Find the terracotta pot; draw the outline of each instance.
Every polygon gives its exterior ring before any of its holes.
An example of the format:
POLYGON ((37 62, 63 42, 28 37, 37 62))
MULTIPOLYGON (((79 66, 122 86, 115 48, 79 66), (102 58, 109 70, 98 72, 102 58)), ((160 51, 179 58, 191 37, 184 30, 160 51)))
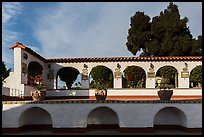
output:
POLYGON ((107 96, 107 90, 95 90, 95 94, 96 100, 105 100, 107 96))
POLYGON ((36 90, 32 90, 31 93, 31 95, 34 101, 39 101, 44 100, 44 99, 46 95, 46 91, 36 90))
POLYGON ((161 100, 170 100, 173 94, 173 90, 165 89, 160 90, 158 91, 158 95, 160 99, 161 100))

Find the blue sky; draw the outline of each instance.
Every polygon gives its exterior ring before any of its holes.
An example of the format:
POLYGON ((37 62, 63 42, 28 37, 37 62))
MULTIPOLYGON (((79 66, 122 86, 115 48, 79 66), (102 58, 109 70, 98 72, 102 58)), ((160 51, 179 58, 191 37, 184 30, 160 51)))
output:
MULTIPOLYGON (((141 11, 151 17, 157 16, 162 11, 167 8, 169 2, 6 2, 2 3, 2 59, 8 68, 13 68, 13 50, 9 49, 8 47, 15 44, 17 41, 29 47, 41 55, 46 58, 75 57, 104 57, 133 56, 127 49, 125 44, 127 40, 128 29, 130 28, 130 17, 134 15, 136 11, 141 11)), ((188 17, 189 21, 188 26, 194 38, 197 38, 198 35, 202 35, 202 2, 174 2, 178 6, 181 18, 188 17)))

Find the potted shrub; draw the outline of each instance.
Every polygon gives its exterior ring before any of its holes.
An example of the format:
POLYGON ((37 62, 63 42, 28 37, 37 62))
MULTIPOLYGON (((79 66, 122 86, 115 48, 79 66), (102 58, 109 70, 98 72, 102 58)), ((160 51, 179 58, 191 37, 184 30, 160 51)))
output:
POLYGON ((170 100, 173 94, 173 90, 172 90, 170 85, 169 85, 165 82, 160 84, 162 85, 159 87, 161 89, 158 91, 158 95, 160 99, 161 100, 170 100))
POLYGON ((41 74, 42 76, 43 69, 42 65, 39 62, 35 61, 31 61, 28 66, 27 84, 29 86, 31 86, 35 88, 35 90, 31 90, 30 93, 34 101, 44 100, 43 99, 45 98, 46 94, 46 90, 47 86, 43 84, 43 80, 41 74))
POLYGON ((46 95, 46 90, 47 86, 43 84, 43 81, 41 75, 36 75, 34 78, 30 76, 28 80, 30 86, 32 86, 36 89, 35 90, 31 90, 31 92, 30 92, 32 97, 34 101, 39 101, 44 100, 44 99, 46 95))
POLYGON ((105 100, 107 96, 107 92, 108 86, 107 84, 98 82, 96 85, 95 96, 97 101, 98 100, 105 100))
POLYGON ((108 68, 104 66, 97 66, 93 68, 92 69, 90 73, 90 74, 93 79, 91 82, 90 87, 96 89, 95 92, 95 96, 97 100, 105 100, 107 96, 107 90, 108 88, 112 88, 113 86, 113 75, 112 71, 108 68))

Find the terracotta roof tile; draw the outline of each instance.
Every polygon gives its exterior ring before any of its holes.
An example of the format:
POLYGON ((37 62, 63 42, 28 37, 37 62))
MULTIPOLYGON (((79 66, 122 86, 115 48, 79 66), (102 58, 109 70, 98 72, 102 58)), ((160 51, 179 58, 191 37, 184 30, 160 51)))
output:
POLYGON ((34 52, 33 50, 18 42, 16 42, 16 44, 12 46, 8 47, 11 49, 18 48, 22 48, 23 49, 34 56, 41 60, 46 61, 46 59, 38 54, 39 53, 34 52))
POLYGON ((202 56, 167 56, 163 57, 104 57, 98 58, 100 57, 86 58, 53 58, 47 59, 47 62, 104 62, 108 61, 106 62, 121 61, 185 61, 183 60, 188 61, 196 61, 194 60, 200 61, 202 60, 202 56))
POLYGON ((22 44, 18 42, 15 42, 17 43, 9 47, 10 49, 19 48, 25 49, 27 47, 22 44))

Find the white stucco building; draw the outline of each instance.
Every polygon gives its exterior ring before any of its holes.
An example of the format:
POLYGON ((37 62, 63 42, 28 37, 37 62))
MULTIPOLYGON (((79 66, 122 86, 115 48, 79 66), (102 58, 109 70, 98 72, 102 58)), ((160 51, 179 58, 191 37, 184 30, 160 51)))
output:
POLYGON ((14 72, 11 72, 8 78, 5 79, 4 87, 10 88, 10 93, 4 93, 13 96, 22 96, 26 97, 30 96, 30 90, 33 88, 26 84, 28 80, 27 75, 28 67, 30 63, 35 61, 41 64, 43 68, 42 76, 45 84, 48 85, 49 92, 47 96, 65 96, 69 95, 82 96, 87 96, 91 97, 94 96, 93 90, 89 89, 90 79, 90 73, 93 67, 101 65, 106 67, 110 69, 114 76, 113 79, 113 88, 109 90, 109 97, 114 96, 124 96, 124 94, 132 96, 143 96, 141 95, 157 96, 157 89, 155 88, 155 84, 157 80, 155 75, 160 68, 164 66, 171 66, 176 69, 177 73, 176 83, 174 90, 174 97, 182 95, 192 97, 190 96, 194 96, 201 97, 202 93, 201 88, 190 88, 189 77, 193 69, 202 64, 202 56, 186 56, 152 57, 118 57, 78 58, 50 58, 46 59, 35 52, 31 49, 18 42, 16 44, 10 47, 10 48, 14 50, 14 72), (81 82, 81 90, 73 91, 64 90, 59 90, 57 85, 59 80, 57 74, 59 70, 64 67, 72 67, 78 70, 80 74, 81 82), (127 89, 122 87, 122 77, 123 71, 129 66, 136 66, 142 68, 146 76, 145 81, 145 87, 138 89, 127 89), (85 72, 86 77, 84 80, 82 76, 85 72), (117 73, 117 76, 114 75, 117 73))
POLYGON ((89 126, 115 126, 122 132, 138 132, 136 131, 153 132, 154 127, 161 126, 172 126, 176 128, 180 128, 186 131, 201 132, 202 126, 202 88, 190 88, 189 76, 194 68, 202 64, 202 56, 190 56, 156 57, 126 57, 80 58, 52 58, 46 59, 22 44, 17 42, 16 44, 10 47, 10 48, 14 50, 14 72, 10 73, 9 77, 5 79, 5 82, 2 88, 2 95, 11 96, 20 96, 26 99, 26 97, 30 97, 30 91, 33 87, 27 85, 27 70, 30 63, 34 61, 39 62, 43 68, 42 76, 44 81, 48 86, 47 94, 47 98, 54 98, 58 100, 45 100, 37 102, 25 100, 20 101, 14 100, 7 100, 2 102, 2 126, 3 132, 20 132, 24 127, 39 128, 50 128, 54 132, 85 132, 89 126), (113 88, 108 89, 108 99, 104 101, 97 101, 94 97, 94 89, 89 89, 90 79, 90 73, 93 67, 98 66, 99 65, 105 66, 111 70, 113 74, 113 88), (173 66, 177 71, 177 82, 174 89, 173 100, 167 101, 158 101, 157 88, 155 88, 156 76, 157 71, 164 66, 173 66), (58 79, 57 72, 64 67, 72 67, 76 69, 80 72, 81 80, 81 89, 79 90, 74 89, 70 90, 62 89, 58 89, 58 79), (137 89, 122 88, 122 77, 123 71, 129 66, 137 66, 143 69, 146 75, 145 82, 145 87, 137 89), (61 96, 67 99, 65 100, 60 100, 61 96), (186 99, 184 100, 177 100, 179 99, 186 99))

